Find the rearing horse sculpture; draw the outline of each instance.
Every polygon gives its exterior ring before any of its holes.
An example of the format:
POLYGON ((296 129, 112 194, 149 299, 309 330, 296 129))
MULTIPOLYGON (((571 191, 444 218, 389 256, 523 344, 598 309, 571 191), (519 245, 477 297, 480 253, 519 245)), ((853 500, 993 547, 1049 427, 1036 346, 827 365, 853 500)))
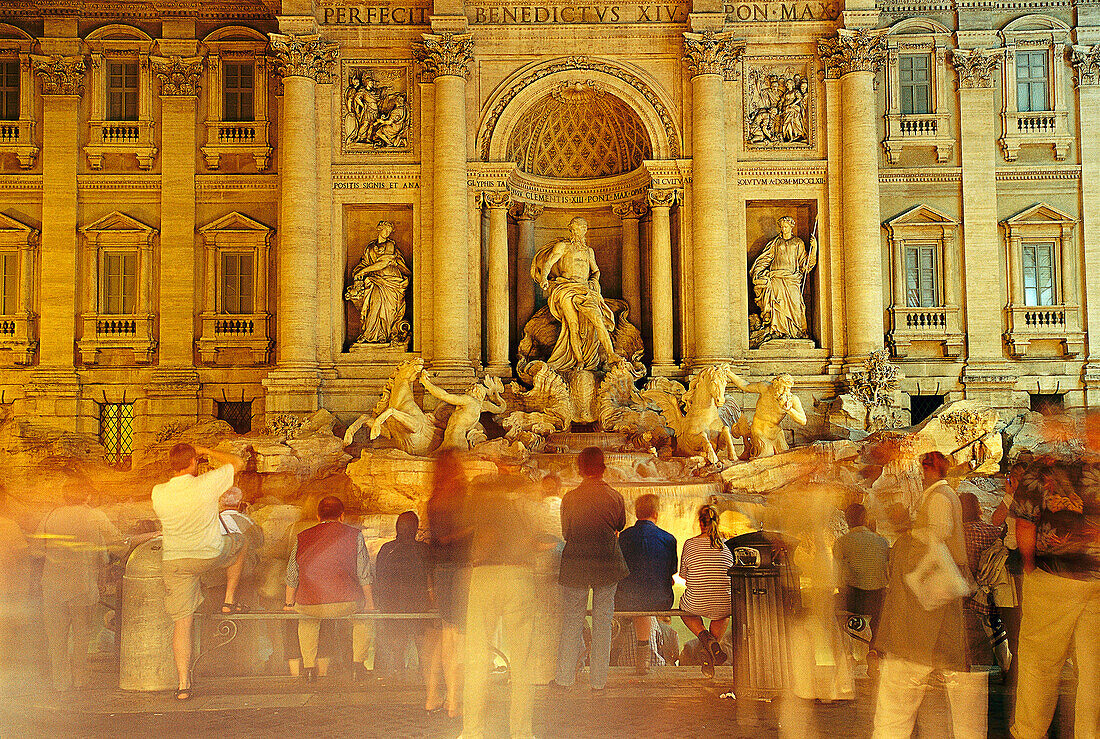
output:
POLYGON ((422 358, 415 358, 401 364, 383 390, 381 397, 373 410, 375 416, 372 420, 368 414, 361 415, 348 429, 344 438, 344 444, 349 446, 357 430, 369 421, 371 441, 383 435, 392 440, 395 447, 411 455, 423 456, 429 453, 435 440, 437 428, 432 419, 417 405, 413 393, 412 386, 420 378, 424 364, 422 358))
POLYGON ((732 396, 725 393, 733 374, 730 364, 708 366, 692 378, 685 393, 680 383, 664 378, 653 379, 642 393, 642 397, 656 406, 676 438, 678 451, 689 456, 702 455, 712 464, 718 463, 718 449, 724 448, 729 459, 736 459, 730 428, 736 424, 741 414, 741 409, 732 396))

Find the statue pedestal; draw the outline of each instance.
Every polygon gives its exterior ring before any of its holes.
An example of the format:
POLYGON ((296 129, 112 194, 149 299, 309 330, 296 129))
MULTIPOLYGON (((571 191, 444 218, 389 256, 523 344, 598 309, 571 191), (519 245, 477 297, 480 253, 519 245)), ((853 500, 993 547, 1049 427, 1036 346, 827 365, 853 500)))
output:
POLYGON ((758 347, 754 351, 761 355, 783 357, 800 356, 816 349, 815 343, 812 339, 774 338, 764 342, 758 347))
POLYGON ((353 344, 348 350, 349 357, 357 361, 369 363, 377 363, 391 365, 395 365, 415 355, 407 351, 407 344, 353 344))

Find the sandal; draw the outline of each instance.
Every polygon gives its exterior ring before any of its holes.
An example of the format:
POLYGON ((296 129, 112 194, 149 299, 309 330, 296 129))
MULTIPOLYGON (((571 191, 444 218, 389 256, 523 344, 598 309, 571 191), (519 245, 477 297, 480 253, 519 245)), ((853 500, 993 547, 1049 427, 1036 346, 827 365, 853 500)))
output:
POLYGON ((181 702, 185 702, 191 700, 193 696, 193 687, 189 687, 185 688, 176 689, 175 696, 176 701, 181 702))
POLYGON ((221 607, 221 613, 224 615, 231 615, 244 614, 250 611, 249 607, 239 603, 223 603, 221 607))

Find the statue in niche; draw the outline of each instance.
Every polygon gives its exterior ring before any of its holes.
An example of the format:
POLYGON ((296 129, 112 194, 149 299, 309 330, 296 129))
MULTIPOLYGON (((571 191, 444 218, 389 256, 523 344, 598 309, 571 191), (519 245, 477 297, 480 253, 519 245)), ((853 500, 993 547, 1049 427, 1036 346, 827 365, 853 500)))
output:
POLYGON ((394 227, 392 222, 384 220, 379 222, 377 239, 368 244, 361 260, 352 273, 352 283, 345 292, 345 299, 356 304, 360 311, 361 319, 361 333, 355 344, 403 345, 408 339, 411 326, 404 319, 406 308, 405 293, 409 284, 410 271, 391 237, 394 227))
POLYGON ((539 310, 527 324, 518 350, 521 358, 520 374, 527 363, 542 359, 556 372, 593 371, 621 361, 623 354, 636 362, 642 351, 640 331, 628 322, 629 308, 625 301, 604 299, 599 282, 600 274, 593 249, 585 241, 588 225, 584 218, 576 217, 570 221, 570 237, 552 241, 537 252, 531 264, 531 276, 547 294, 547 305, 539 310))
POLYGON ((800 425, 806 425, 808 419, 800 400, 792 391, 794 384, 793 378, 787 374, 777 376, 770 383, 760 382, 749 383, 730 371, 729 380, 742 391, 756 393, 759 397, 750 424, 745 424, 746 417, 742 415, 738 433, 749 440, 745 450, 752 458, 771 456, 789 449, 785 435, 780 425, 784 418, 790 418, 800 425))
POLYGON ((818 248, 816 237, 811 235, 809 249, 802 239, 794 235, 796 223, 791 216, 783 216, 778 221, 780 233, 771 240, 753 263, 750 270, 755 296, 755 301, 760 310, 759 318, 750 322, 750 345, 755 349, 769 339, 778 338, 808 339, 804 291, 807 277, 817 264, 818 248))
POLYGON ((366 145, 374 149, 393 148, 404 148, 408 146, 408 131, 410 122, 409 109, 406 93, 395 86, 384 82, 397 82, 403 75, 402 71, 388 70, 355 69, 349 76, 348 85, 344 92, 343 121, 345 143, 366 145))
POLYGON ((431 382, 427 370, 420 373, 420 382, 427 391, 442 403, 454 406, 447 421, 443 439, 439 449, 469 450, 478 443, 486 441, 487 436, 480 422, 481 412, 489 412, 495 414, 502 413, 507 409, 503 399, 504 387, 500 378, 487 375, 482 382, 476 383, 464 395, 456 395, 443 390, 431 382))

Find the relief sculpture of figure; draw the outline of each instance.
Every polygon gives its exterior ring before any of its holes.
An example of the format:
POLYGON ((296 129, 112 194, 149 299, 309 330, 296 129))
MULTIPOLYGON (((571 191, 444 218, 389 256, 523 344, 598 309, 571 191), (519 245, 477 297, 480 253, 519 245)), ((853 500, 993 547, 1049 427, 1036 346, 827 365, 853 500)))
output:
POLYGON ((809 250, 801 238, 794 235, 795 221, 791 216, 783 216, 777 221, 781 233, 769 241, 752 265, 750 273, 754 288, 755 301, 760 309, 760 327, 754 330, 751 343, 755 347, 772 338, 808 338, 806 310, 803 294, 807 275, 817 264, 817 242, 815 237, 811 237, 809 250))
POLYGON ((611 333, 615 328, 614 312, 602 296, 599 280, 600 273, 593 250, 586 242, 587 221, 577 216, 570 221, 571 236, 553 241, 538 251, 532 261, 531 276, 548 294, 547 305, 552 316, 562 324, 548 363, 554 370, 592 370, 621 359, 612 344, 611 333))
POLYGON ((378 237, 367 246, 360 262, 352 273, 352 285, 345 291, 345 299, 356 303, 361 315, 361 333, 355 344, 400 344, 407 340, 410 326, 404 319, 406 308, 405 293, 409 284, 410 271, 395 243, 390 237, 394 227, 390 221, 381 221, 378 225, 378 237))

